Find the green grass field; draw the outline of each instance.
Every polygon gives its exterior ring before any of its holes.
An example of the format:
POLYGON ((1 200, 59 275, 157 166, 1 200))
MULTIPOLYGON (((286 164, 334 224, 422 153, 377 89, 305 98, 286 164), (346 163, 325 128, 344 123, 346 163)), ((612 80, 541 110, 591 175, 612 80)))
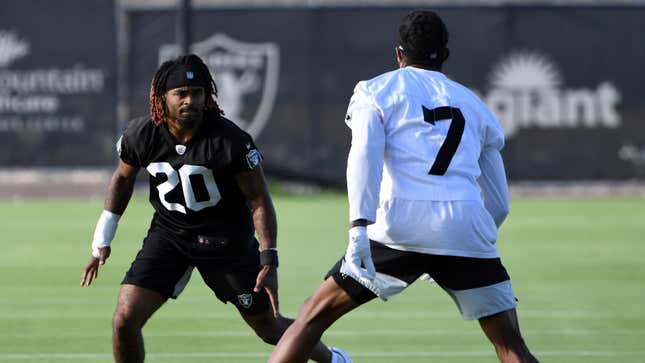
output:
MULTIPOLYGON (((501 231, 499 247, 520 302, 518 309, 524 336, 534 353, 544 362, 645 362, 645 199, 556 200, 552 199, 514 199, 510 216, 501 231)), ((91 288, 79 288, 80 272, 89 256, 90 238, 102 205, 100 201, 0 201, 0 362, 111 362, 110 324, 120 280, 140 245, 151 217, 151 208, 141 196, 132 202, 121 223, 113 247, 113 255, 91 288)), ((358 362, 496 362, 494 352, 475 322, 463 322, 448 296, 436 286, 418 282, 402 294, 386 303, 375 301, 349 315, 330 329, 324 337, 326 343, 346 348, 358 362)), ((232 306, 220 304, 196 273, 184 294, 161 309, 144 329, 149 362, 263 362, 272 349, 253 336, 232 306)), ((301 303, 317 286, 326 271, 345 250, 347 205, 343 195, 325 194, 316 196, 274 196, 279 218, 279 242, 281 255, 280 282, 281 311, 293 317, 301 303)))

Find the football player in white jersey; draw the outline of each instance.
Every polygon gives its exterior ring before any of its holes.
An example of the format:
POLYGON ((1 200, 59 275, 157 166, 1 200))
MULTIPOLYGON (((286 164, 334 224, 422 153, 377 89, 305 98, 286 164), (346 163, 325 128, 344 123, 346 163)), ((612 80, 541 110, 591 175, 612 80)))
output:
POLYGON ((504 168, 500 152, 504 144, 504 136, 496 118, 481 100, 464 86, 447 78, 440 70, 448 55, 448 33, 442 20, 433 11, 417 10, 404 17, 399 29, 399 42, 395 52, 400 69, 357 83, 345 119, 352 132, 352 144, 348 159, 347 180, 351 225, 348 248, 343 258, 333 267, 320 287, 303 306, 295 323, 287 329, 268 362, 305 362, 314 345, 329 326, 347 312, 377 297, 385 300, 403 290, 426 273, 452 297, 464 319, 477 320, 494 347, 501 362, 537 362, 522 338, 515 309, 516 303, 509 277, 500 260, 496 243, 497 231, 508 213, 509 200, 504 168))

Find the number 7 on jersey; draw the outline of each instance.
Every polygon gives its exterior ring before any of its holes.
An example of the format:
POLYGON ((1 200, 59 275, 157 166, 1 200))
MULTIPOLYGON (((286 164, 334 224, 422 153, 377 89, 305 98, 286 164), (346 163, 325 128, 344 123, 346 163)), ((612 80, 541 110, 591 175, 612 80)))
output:
POLYGON ((461 141, 465 126, 465 121, 460 109, 452 107, 446 106, 430 109, 422 106, 424 121, 434 125, 438 121, 447 120, 452 119, 447 135, 438 152, 434 162, 429 172, 430 175, 436 175, 440 176, 445 174, 450 163, 461 141))

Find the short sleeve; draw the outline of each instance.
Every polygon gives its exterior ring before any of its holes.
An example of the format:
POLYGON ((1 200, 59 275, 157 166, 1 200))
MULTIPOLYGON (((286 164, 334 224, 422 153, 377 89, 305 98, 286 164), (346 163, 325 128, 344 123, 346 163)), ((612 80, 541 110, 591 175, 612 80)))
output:
POLYGON ((256 146, 251 136, 246 133, 242 133, 237 137, 235 138, 231 144, 231 155, 232 159, 231 161, 233 172, 246 172, 254 170, 264 160, 262 155, 256 146))
POLYGON ((142 165, 140 156, 137 152, 135 148, 136 142, 136 135, 132 132, 132 128, 128 126, 118 140, 116 144, 116 149, 120 159, 127 164, 135 167, 139 167, 142 165))

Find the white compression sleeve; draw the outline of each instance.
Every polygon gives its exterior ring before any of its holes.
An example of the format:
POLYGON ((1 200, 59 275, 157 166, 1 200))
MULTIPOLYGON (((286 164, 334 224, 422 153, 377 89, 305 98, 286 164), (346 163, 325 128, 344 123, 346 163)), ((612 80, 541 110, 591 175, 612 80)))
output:
POLYGON ((92 255, 96 258, 100 258, 99 249, 105 247, 110 247, 111 242, 115 235, 120 216, 109 211, 104 210, 100 216, 96 226, 91 247, 92 247, 92 255))
POLYGON ((509 194, 505 172, 502 158, 500 153, 497 149, 491 148, 487 148, 482 151, 479 162, 480 168, 482 173, 478 180, 480 186, 483 193, 485 207, 492 216, 499 229, 509 212, 509 194))
POLYGON ((348 157, 346 172, 350 215, 350 221, 365 219, 371 222, 375 221, 383 169, 385 142, 385 130, 377 110, 371 107, 358 105, 354 107, 351 117, 352 143, 348 157))

